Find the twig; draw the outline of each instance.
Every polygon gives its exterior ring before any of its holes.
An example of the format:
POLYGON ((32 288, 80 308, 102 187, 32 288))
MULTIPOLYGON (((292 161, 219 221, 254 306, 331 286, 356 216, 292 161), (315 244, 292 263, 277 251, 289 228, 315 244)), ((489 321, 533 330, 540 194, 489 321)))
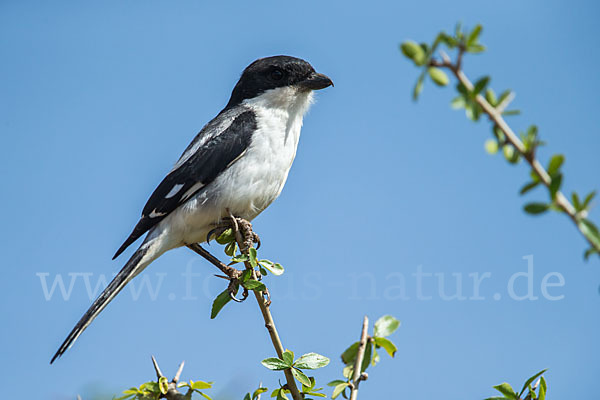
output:
MULTIPOLYGON (((526 161, 540 180, 543 185, 549 188, 552 180, 546 170, 530 151, 529 153, 524 144, 502 117, 502 112, 512 99, 510 96, 496 108, 489 103, 482 94, 477 94, 475 100, 490 119, 504 134, 506 139, 526 161)), ((580 219, 574 207, 564 195, 561 191, 557 191, 554 197, 554 201, 557 206, 566 213, 573 222, 578 230, 590 245, 593 248, 600 253, 600 248, 581 228, 579 223, 580 219)), ((473 84, 463 72, 459 63, 453 64, 450 58, 445 52, 441 51, 442 62, 432 59, 429 65, 449 69, 461 84, 471 92, 474 88, 473 84)), ((459 51, 457 59, 461 59, 465 49, 459 49, 459 51)))
POLYGON ((350 400, 356 400, 358 395, 358 390, 359 384, 361 380, 366 380, 366 374, 361 373, 363 361, 368 340, 369 340, 368 333, 368 325, 369 321, 367 316, 365 316, 363 322, 361 335, 359 345, 357 352, 357 356, 354 365, 353 370, 353 374, 350 388, 351 388, 350 400))
POLYGON ((230 278, 236 278, 239 271, 231 266, 227 266, 209 252, 196 243, 186 245, 187 247, 201 256, 218 268, 226 275, 230 278))
MULTIPOLYGON (((283 358, 284 347, 279 336, 272 316, 268 304, 263 297, 263 293, 259 291, 253 290, 254 294, 258 304, 272 343, 279 358, 283 358)), ((223 263, 198 244, 194 243, 186 246, 204 258, 219 269, 231 279, 239 277, 240 271, 223 263)), ((290 370, 286 369, 284 372, 287 383, 287 387, 290 391, 294 400, 304 400, 298 389, 293 376, 290 370)), ((244 244, 244 239, 240 231, 236 218, 232 215, 230 215, 232 226, 236 239, 236 241, 242 252, 248 253, 248 248, 244 244)), ((246 269, 253 269, 253 279, 257 278, 256 273, 248 261, 244 262, 246 269)))
MULTIPOLYGON (((265 327, 268 332, 273 345, 279 358, 283 359, 284 348, 278 333, 268 304, 265 300, 261 291, 253 290, 256 299, 265 323, 265 327)), ((294 378, 290 369, 283 370, 286 378, 287 387, 290 391, 294 400, 304 400, 298 389, 294 378)), ((234 216, 230 214, 237 243, 241 250, 247 254, 249 249, 244 244, 244 240, 239 229, 239 226, 234 216)), ((246 268, 253 270, 253 278, 256 279, 256 274, 253 268, 248 261, 244 262, 246 268)))

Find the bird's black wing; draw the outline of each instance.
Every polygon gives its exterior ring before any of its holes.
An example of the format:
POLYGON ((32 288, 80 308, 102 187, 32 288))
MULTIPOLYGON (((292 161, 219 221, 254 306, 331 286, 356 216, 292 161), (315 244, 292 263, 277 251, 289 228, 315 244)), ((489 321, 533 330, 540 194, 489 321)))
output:
MULTIPOLYGON (((117 257, 131 244, 204 187, 209 184, 222 172, 240 157, 249 145, 253 132, 256 128, 256 120, 254 112, 248 110, 237 115, 229 126, 220 133, 215 134, 195 149, 194 141, 186 150, 174 169, 168 174, 151 195, 143 210, 141 218, 128 238, 118 250, 113 258, 117 257)), ((214 120, 201 131, 196 140, 202 140, 202 134, 211 134, 205 130, 216 129, 214 120)))

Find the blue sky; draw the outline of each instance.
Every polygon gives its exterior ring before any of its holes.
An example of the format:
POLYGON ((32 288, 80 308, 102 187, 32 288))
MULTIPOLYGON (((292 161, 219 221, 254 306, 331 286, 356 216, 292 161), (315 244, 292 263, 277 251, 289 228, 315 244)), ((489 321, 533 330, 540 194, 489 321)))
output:
MULTIPOLYGON (((384 357, 361 388, 361 398, 480 399, 492 395, 491 386, 506 380, 517 385, 539 370, 550 367, 547 377, 552 398, 587 397, 595 390, 598 374, 600 322, 598 318, 600 273, 598 258, 583 263, 584 241, 565 217, 553 214, 537 218, 524 215, 518 191, 529 175, 525 166, 508 166, 501 157, 486 155, 482 143, 490 136, 487 123, 474 124, 448 106, 454 91, 427 85, 418 104, 409 98, 417 70, 398 53, 402 39, 431 40, 440 29, 452 29, 456 21, 484 25, 482 40, 489 52, 465 59, 465 70, 471 78, 490 73, 494 89, 513 88, 517 94, 514 106, 524 111, 509 122, 518 131, 535 122, 548 146, 539 152, 544 161, 555 151, 566 154, 564 189, 586 192, 599 187, 597 110, 600 105, 598 6, 596 2, 516 1, 492 2, 249 2, 152 1, 54 2, 4 0, 0 5, 0 112, 3 228, 0 232, 5 277, 0 284, 2 374, 10 383, 3 387, 8 398, 26 390, 31 398, 66 399, 114 393, 153 378, 149 354, 155 354, 166 373, 172 374, 182 358, 188 363, 182 377, 215 381, 214 397, 237 400, 260 381, 272 389, 280 376, 263 368, 258 361, 274 354, 254 303, 229 305, 216 320, 209 320, 211 301, 224 284, 213 276, 213 268, 184 248, 167 253, 133 282, 140 296, 126 288, 61 360, 50 367, 48 360, 90 303, 85 278, 92 292, 102 273, 109 278, 125 261, 109 259, 136 222, 144 202, 198 130, 223 107, 242 69, 256 58, 280 53, 303 57, 334 80, 336 87, 319 92, 317 102, 307 116, 297 157, 281 197, 253 224, 263 240, 262 256, 282 262, 287 273, 267 281, 273 296, 272 310, 285 345, 299 354, 314 351, 331 357, 331 366, 315 374, 321 385, 341 375, 340 353, 359 336, 362 316, 395 315, 403 324, 393 338, 399 349, 394 361, 384 357), (74 285, 66 301, 58 290, 45 297, 42 282, 52 283, 57 276, 74 285), (527 293, 527 278, 513 275, 527 270, 531 259, 533 300, 515 300, 508 290, 513 276, 515 296, 527 293), (455 292, 457 278, 462 284, 463 300, 443 298, 455 292), (473 291, 473 277, 484 277, 477 297, 473 291), (550 283, 565 283, 542 292, 542 280, 550 283), (153 297, 142 282, 159 289, 153 297), (423 274, 422 292, 418 294, 418 273, 423 274), (185 280, 186 271, 199 275, 185 280)), ((529 194, 529 199, 545 200, 542 191, 529 194)), ((590 218, 600 221, 597 209, 590 218)))

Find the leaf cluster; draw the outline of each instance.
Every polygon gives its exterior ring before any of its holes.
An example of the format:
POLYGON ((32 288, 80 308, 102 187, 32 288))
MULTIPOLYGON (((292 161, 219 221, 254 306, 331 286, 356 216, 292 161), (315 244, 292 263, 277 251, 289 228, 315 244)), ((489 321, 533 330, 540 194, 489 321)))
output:
POLYGON ((499 385, 492 387, 502 394, 502 396, 498 396, 490 397, 484 400, 545 400, 547 389, 547 384, 543 374, 548 370, 544 369, 531 377, 525 382, 520 392, 518 394, 511 386, 511 385, 505 382, 499 385), (533 382, 538 379, 536 383, 533 382))
MULTIPOLYGON (((168 388, 168 379, 165 377, 160 377, 157 383, 153 381, 144 383, 138 387, 132 387, 124 391, 123 392, 123 396, 117 398, 113 398, 113 400, 157 400, 167 394, 168 388)), ((202 390, 212 388, 213 382, 195 381, 191 380, 188 382, 182 382, 178 384, 177 388, 186 388, 188 389, 186 393, 182 398, 184 400, 191 400, 194 393, 199 394, 207 400, 212 400, 210 396, 203 392, 202 390)))
MULTIPOLYGON (((271 370, 277 371, 289 369, 296 380, 302 384, 302 391, 305 399, 310 398, 306 396, 321 397, 326 397, 326 395, 320 392, 323 388, 315 388, 316 385, 314 377, 308 377, 302 370, 312 370, 324 367, 330 363, 329 358, 313 352, 305 354, 294 361, 294 352, 287 350, 283 353, 282 358, 273 357, 267 358, 262 361, 262 365, 271 370)), ((276 397, 277 400, 284 399, 288 399, 286 395, 289 391, 284 387, 280 387, 272 392, 271 397, 276 397)))
POLYGON ((232 300, 230 293, 237 294, 240 284, 244 289, 253 290, 261 292, 266 290, 265 284, 253 278, 259 272, 261 277, 266 276, 270 272, 277 277, 283 274, 284 270, 282 265, 266 259, 258 259, 257 249, 252 247, 248 250, 248 254, 240 253, 233 230, 232 228, 227 229, 216 238, 217 243, 225 246, 224 253, 231 257, 229 265, 230 266, 240 263, 244 263, 251 268, 246 268, 238 281, 233 282, 233 291, 228 287, 215 298, 211 310, 211 319, 215 318, 227 303, 232 300))
POLYGON ((433 83, 439 86, 445 86, 449 84, 449 79, 447 75, 439 66, 434 57, 435 53, 440 45, 444 45, 449 49, 458 49, 459 54, 466 53, 482 53, 486 48, 478 41, 482 30, 482 26, 478 25, 470 31, 463 30, 461 24, 457 24, 454 34, 448 34, 443 31, 439 33, 431 44, 423 43, 417 43, 411 40, 401 43, 400 49, 405 56, 412 61, 417 67, 421 67, 422 71, 417 80, 413 90, 413 99, 417 100, 423 88, 426 76, 429 76, 433 83))
MULTIPOLYGON (((400 325, 400 321, 389 315, 385 315, 378 319, 374 325, 373 336, 368 336, 364 356, 361 366, 361 373, 365 372, 370 365, 374 366, 380 361, 380 357, 376 349, 382 348, 387 352, 389 356, 394 357, 397 350, 396 345, 390 340, 387 337, 397 330, 400 325)), ((333 387, 332 399, 337 398, 341 393, 344 398, 348 398, 346 391, 350 386, 354 371, 354 365, 357 361, 358 351, 360 343, 356 342, 351 345, 342 353, 341 358, 345 366, 342 372, 344 379, 333 380, 327 384, 333 387)))
POLYGON ((499 126, 503 116, 520 114, 519 110, 506 110, 508 105, 514 96, 510 90, 505 90, 498 96, 489 85, 491 80, 490 76, 483 76, 471 85, 461 71, 462 58, 465 53, 480 53, 486 48, 478 42, 482 30, 481 25, 477 25, 471 31, 462 29, 459 23, 452 36, 440 31, 431 45, 409 41, 403 42, 400 47, 403 54, 417 66, 423 69, 417 80, 412 96, 416 100, 422 88, 427 72, 433 82, 440 86, 446 86, 449 82, 448 77, 440 67, 450 69, 459 80, 456 86, 457 96, 451 102, 452 109, 465 109, 466 116, 473 121, 479 121, 482 114, 487 114, 493 122, 492 131, 493 137, 485 141, 484 148, 489 154, 494 154, 501 150, 507 162, 515 165, 523 158, 531 165, 530 180, 520 190, 522 195, 541 185, 548 188, 549 202, 530 202, 523 207, 527 214, 538 215, 550 210, 568 214, 592 246, 583 254, 585 259, 594 254, 600 254, 600 233, 598 227, 587 218, 595 192, 588 193, 582 201, 576 191, 570 196, 575 214, 571 211, 567 200, 559 194, 563 180, 563 175, 560 169, 564 161, 564 155, 555 154, 550 160, 546 171, 550 179, 539 175, 536 169, 539 164, 535 157, 538 147, 546 144, 539 139, 537 126, 531 125, 526 132, 520 133, 520 141, 503 125, 505 130, 499 126), (458 49, 455 64, 445 56, 442 62, 434 58, 434 53, 442 44, 449 50, 458 49))

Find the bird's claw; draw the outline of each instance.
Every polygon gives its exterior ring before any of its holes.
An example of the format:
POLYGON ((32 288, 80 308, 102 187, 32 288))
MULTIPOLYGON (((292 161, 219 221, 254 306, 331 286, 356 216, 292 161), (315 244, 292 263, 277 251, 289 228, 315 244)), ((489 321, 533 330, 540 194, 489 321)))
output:
POLYGON ((231 278, 230 283, 228 287, 228 290, 230 298, 234 301, 240 303, 246 300, 249 294, 248 289, 244 288, 242 292, 242 296, 239 300, 236 296, 239 286, 239 284, 237 278, 231 278))

